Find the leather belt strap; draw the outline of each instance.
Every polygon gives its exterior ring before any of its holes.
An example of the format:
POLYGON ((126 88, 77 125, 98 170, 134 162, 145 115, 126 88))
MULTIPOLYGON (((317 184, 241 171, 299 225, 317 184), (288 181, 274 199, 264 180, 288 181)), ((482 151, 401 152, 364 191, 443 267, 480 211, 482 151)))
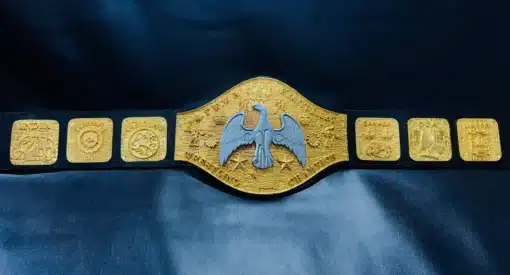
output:
POLYGON ((270 78, 254 78, 241 83, 209 103, 192 110, 53 111, 49 110, 1 114, 0 131, 0 172, 5 173, 33 173, 57 171, 102 169, 199 167, 234 189, 253 194, 276 194, 286 192, 299 186, 326 168, 359 169, 509 169, 510 162, 503 152, 505 143, 510 137, 510 117, 502 110, 467 110, 450 112, 386 110, 371 111, 353 110, 326 110, 308 101, 285 83, 270 78), (287 182, 282 186, 278 185, 283 181, 287 182), (271 123, 263 123, 264 119, 271 123))

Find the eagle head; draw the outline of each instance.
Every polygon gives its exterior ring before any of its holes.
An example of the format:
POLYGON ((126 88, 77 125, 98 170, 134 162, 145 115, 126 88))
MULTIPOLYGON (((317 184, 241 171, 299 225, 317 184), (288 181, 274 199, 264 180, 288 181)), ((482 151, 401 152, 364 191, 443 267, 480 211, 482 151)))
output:
POLYGON ((252 107, 254 110, 260 111, 264 111, 266 110, 265 106, 264 106, 260 104, 253 104, 252 107))

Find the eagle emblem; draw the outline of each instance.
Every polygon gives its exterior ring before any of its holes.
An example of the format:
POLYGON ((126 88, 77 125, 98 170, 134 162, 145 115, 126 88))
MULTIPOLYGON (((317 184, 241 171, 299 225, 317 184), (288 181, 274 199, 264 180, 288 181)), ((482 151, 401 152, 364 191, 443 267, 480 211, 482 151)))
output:
POLYGON ((304 167, 306 163, 306 148, 303 131, 297 121, 289 115, 285 113, 281 113, 281 119, 282 127, 279 129, 273 129, 269 121, 266 107, 261 104, 254 104, 252 107, 260 113, 259 121, 255 128, 252 129, 244 127, 245 112, 241 112, 234 114, 228 121, 225 126, 221 137, 219 154, 220 164, 224 165, 232 153, 241 146, 255 143, 256 147, 252 163, 257 169, 266 169, 273 166, 274 160, 270 150, 270 145, 273 144, 283 146, 290 150, 296 157, 300 164, 304 167))

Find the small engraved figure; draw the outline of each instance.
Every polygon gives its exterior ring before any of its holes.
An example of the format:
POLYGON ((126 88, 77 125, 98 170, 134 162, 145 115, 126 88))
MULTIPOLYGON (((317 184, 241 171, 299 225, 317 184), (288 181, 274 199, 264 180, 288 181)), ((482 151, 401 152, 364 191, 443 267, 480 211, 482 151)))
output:
POLYGON ((199 124, 203 120, 203 116, 196 116, 192 119, 186 122, 184 126, 185 128, 185 132, 192 132, 194 128, 194 125, 199 124))
POLYGON ((484 160, 490 157, 490 151, 489 132, 485 129, 474 129, 469 132, 469 139, 471 147, 471 151, 472 155, 475 160, 484 160))
POLYGON ((282 112, 286 113, 285 106, 285 102, 284 104, 283 100, 277 100, 275 104, 277 108, 276 107, 275 113, 282 112))
POLYGON ((381 159, 389 159, 391 156, 391 146, 382 142, 373 141, 368 144, 365 149, 365 155, 375 157, 381 159))
POLYGON ((447 150, 448 142, 447 134, 443 131, 428 127, 418 130, 413 131, 411 135, 411 139, 412 145, 417 151, 419 156, 425 157, 433 159, 439 159, 442 154, 447 150))
POLYGON ((252 162, 255 167, 261 169, 266 169, 273 166, 274 159, 270 151, 270 147, 271 143, 284 146, 292 152, 304 168, 306 161, 306 150, 303 131, 297 122, 289 115, 284 113, 281 115, 282 127, 279 129, 273 129, 269 121, 266 107, 260 104, 255 104, 251 107, 260 112, 259 122, 254 129, 249 129, 244 127, 245 112, 241 112, 232 116, 224 128, 220 143, 220 164, 224 165, 230 155, 240 146, 255 143, 256 145, 254 157, 252 162))
POLYGON ((199 143, 201 139, 199 138, 201 137, 205 135, 205 134, 198 130, 192 130, 191 132, 190 130, 191 138, 188 145, 191 147, 199 147, 200 145, 199 143))
POLYGON ((129 142, 129 149, 134 156, 141 159, 146 159, 151 157, 156 153, 159 148, 159 139, 156 133, 150 130, 145 128, 141 128, 132 135, 129 142))
POLYGON ((29 135, 24 137, 19 141, 18 146, 18 150, 13 152, 12 157, 16 160, 21 160, 29 162, 32 161, 38 161, 49 162, 53 159, 55 154, 55 150, 53 147, 53 143, 51 139, 46 137, 38 136, 33 136, 29 135))
POLYGON ((341 137, 338 133, 338 132, 334 126, 328 126, 321 131, 321 134, 325 137, 326 143, 325 141, 325 146, 328 147, 332 145, 335 139, 340 139, 341 137))

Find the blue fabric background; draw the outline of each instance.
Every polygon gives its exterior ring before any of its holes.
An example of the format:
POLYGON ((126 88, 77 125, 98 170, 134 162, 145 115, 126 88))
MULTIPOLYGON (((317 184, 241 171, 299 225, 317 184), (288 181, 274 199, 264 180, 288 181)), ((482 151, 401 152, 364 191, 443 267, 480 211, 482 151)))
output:
MULTIPOLYGON (((451 0, 407 1, 368 0, 354 1, 268 1, 262 0, 210 1, 145 1, 121 0, 56 1, 5 0, 0 2, 0 111, 18 111, 36 108, 69 109, 121 109, 180 108, 200 100, 209 100, 240 81, 259 75, 268 75, 285 81, 313 101, 326 108, 433 110, 507 109, 508 78, 510 59, 508 33, 508 3, 451 0)), ((0 175, 0 275, 133 274, 268 274, 509 274, 510 236, 508 171, 387 171, 369 170, 336 172, 304 191, 280 200, 259 202, 238 198, 219 191, 185 172, 176 170, 112 171, 66 172, 32 175, 0 175)))

